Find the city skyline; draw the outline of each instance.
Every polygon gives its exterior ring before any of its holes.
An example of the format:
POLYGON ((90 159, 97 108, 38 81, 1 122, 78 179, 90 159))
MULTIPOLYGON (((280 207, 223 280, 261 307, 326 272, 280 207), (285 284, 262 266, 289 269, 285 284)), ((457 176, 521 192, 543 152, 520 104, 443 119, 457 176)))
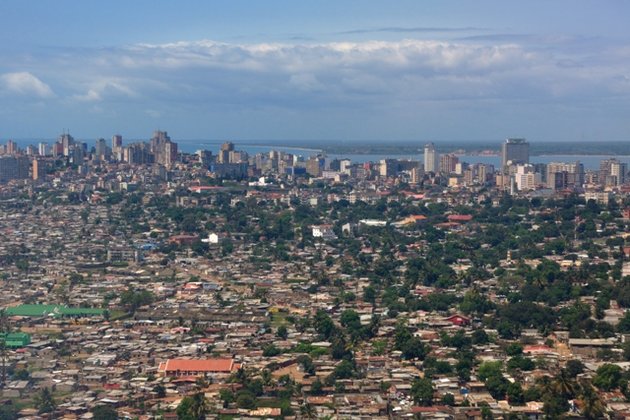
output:
POLYGON ((167 127, 180 138, 285 139, 304 141, 319 139, 453 141, 523 137, 536 141, 627 141, 630 125, 627 119, 630 90, 627 17, 630 5, 620 2, 530 2, 524 5, 495 2, 401 2, 394 8, 383 2, 322 2, 315 6, 276 1, 261 5, 243 2, 187 2, 180 6, 144 2, 89 5, 44 1, 36 7, 15 0, 0 4, 0 13, 7 18, 0 35, 6 41, 0 49, 0 138, 37 138, 69 126, 82 138, 95 138, 121 131, 136 139, 157 127, 167 127))

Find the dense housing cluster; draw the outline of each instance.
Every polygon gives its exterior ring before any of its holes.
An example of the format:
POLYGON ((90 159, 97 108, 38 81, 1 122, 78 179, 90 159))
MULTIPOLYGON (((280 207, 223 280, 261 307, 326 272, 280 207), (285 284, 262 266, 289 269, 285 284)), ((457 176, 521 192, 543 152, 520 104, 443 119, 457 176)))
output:
POLYGON ((598 171, 584 171, 582 165, 546 166, 544 183, 541 169, 529 164, 524 140, 506 140, 501 168, 462 164, 455 155, 439 155, 427 144, 424 162, 392 159, 360 164, 318 156, 303 158, 276 151, 250 156, 226 142, 215 156, 211 151, 183 154, 165 132, 156 132, 150 142, 123 146, 121 137, 115 135, 111 148, 99 140, 92 150, 65 133, 52 149, 22 150, 10 143, 3 150, 6 158, 28 162, 27 174, 0 181, 0 295, 1 393, 3 418, 44 416, 74 418, 232 418, 236 417, 486 419, 574 416, 622 418, 629 415, 630 319, 630 247, 627 240, 630 209, 625 163, 608 159, 598 171), (510 158, 510 144, 519 146, 510 158))

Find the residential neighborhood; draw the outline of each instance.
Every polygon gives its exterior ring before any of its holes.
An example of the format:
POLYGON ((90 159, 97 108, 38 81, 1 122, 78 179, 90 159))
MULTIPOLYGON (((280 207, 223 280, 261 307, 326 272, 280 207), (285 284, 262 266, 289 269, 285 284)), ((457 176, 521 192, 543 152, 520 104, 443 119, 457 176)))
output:
MULTIPOLYGON (((405 160, 358 163, 319 156, 300 157, 276 151, 250 156, 227 141, 218 152, 182 153, 164 132, 155 132, 150 143, 125 145, 115 136, 111 148, 97 142, 98 151, 63 135, 50 155, 5 146, 6 158, 26 160, 31 171, 0 184, 0 324, 1 362, 0 417, 5 418, 181 418, 483 419, 630 418, 630 229, 630 180, 627 166, 612 158, 595 171, 576 167, 547 170, 507 157, 501 170, 480 163, 456 167, 454 155, 443 160, 446 167, 425 171, 427 162, 405 160)), ((522 153, 524 140, 507 140, 507 155, 514 143, 522 153)))

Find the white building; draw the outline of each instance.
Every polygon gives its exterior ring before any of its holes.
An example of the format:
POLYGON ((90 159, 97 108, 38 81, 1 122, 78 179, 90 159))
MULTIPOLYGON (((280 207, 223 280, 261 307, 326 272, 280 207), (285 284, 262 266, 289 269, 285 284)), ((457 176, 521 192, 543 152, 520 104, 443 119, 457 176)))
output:
POLYGON ((332 225, 326 224, 324 225, 316 225, 312 226, 312 233, 313 237, 317 238, 330 239, 335 239, 336 237, 335 233, 334 233, 332 225))
POLYGON ((429 143, 424 146, 424 168, 425 172, 434 172, 434 173, 438 172, 439 154, 435 151, 435 147, 433 143, 429 143))

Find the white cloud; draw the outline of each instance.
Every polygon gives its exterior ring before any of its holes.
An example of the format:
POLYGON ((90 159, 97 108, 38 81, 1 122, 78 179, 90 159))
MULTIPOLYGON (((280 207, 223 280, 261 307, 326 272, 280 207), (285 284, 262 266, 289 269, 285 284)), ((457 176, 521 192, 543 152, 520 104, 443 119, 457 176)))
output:
POLYGON ((78 101, 93 102, 102 101, 107 96, 111 97, 120 95, 128 97, 132 97, 136 96, 136 92, 126 85, 124 81, 117 79, 102 79, 90 82, 90 86, 86 92, 82 94, 74 94, 72 98, 78 101))
POLYGON ((16 72, 12 73, 7 73, 0 75, 0 81, 5 90, 23 95, 34 96, 42 98, 46 98, 54 96, 52 89, 48 85, 32 74, 28 72, 16 72))
MULTIPOLYGON (((568 39, 561 43, 512 39, 366 41, 362 42, 225 43, 206 40, 155 45, 142 44, 101 49, 64 50, 24 64, 32 72, 54 82, 55 92, 60 104, 69 106, 73 118, 89 104, 120 110, 120 115, 136 115, 138 120, 159 118, 188 121, 184 126, 205 121, 237 128, 242 115, 254 116, 247 124, 271 125, 269 116, 295 115, 294 121, 347 119, 381 121, 383 129, 396 126, 408 115, 408 127, 417 124, 415 115, 432 115, 439 107, 444 118, 457 107, 461 115, 470 114, 473 125, 493 126, 497 112, 513 109, 535 113, 547 106, 561 106, 574 109, 581 103, 597 103, 603 110, 609 102, 611 110, 630 95, 629 73, 630 49, 624 46, 604 48, 591 44, 586 46, 568 39), (487 106, 487 120, 479 124, 479 108, 487 106)), ((2 76, 0 87, 51 96, 52 90, 29 73, 15 73, 2 76)), ((317 121, 309 129, 328 125, 317 121)), ((435 118, 426 117, 431 124, 435 118)))

